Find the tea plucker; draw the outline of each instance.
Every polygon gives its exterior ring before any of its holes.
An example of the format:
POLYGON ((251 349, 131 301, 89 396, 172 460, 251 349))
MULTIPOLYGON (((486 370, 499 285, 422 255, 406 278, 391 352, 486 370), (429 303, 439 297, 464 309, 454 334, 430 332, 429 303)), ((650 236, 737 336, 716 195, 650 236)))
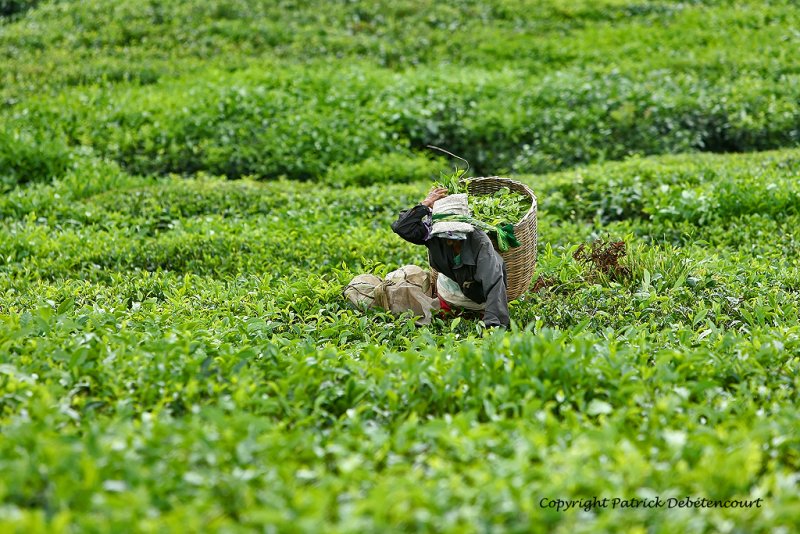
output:
POLYGON ((479 222, 471 218, 466 194, 447 195, 447 190, 443 188, 433 188, 422 202, 408 210, 402 212, 397 220, 391 226, 394 232, 407 241, 427 247, 430 266, 440 273, 437 283, 439 298, 451 307, 483 311, 483 323, 490 327, 502 326, 507 328, 510 323, 507 294, 507 276, 504 262, 485 231, 476 227, 479 222))

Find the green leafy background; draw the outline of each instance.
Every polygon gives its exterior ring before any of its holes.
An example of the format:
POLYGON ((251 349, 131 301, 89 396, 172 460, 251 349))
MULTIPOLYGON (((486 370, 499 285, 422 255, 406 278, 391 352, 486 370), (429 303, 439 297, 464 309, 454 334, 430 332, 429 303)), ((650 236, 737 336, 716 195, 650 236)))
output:
POLYGON ((575 0, 411 1, 174 1, 46 0, 0 2, 0 471, 0 530, 24 532, 322 532, 791 532, 800 521, 800 435, 797 412, 800 360, 798 237, 800 222, 800 13, 793 2, 575 0), (353 275, 424 263, 424 250, 401 241, 388 227, 400 210, 417 203, 451 162, 425 148, 432 143, 469 159, 476 175, 504 175, 526 182, 538 196, 540 288, 511 303, 512 329, 487 333, 474 321, 437 319, 430 327, 414 328, 413 318, 351 309, 340 294, 353 275), (761 508, 554 510, 541 499, 623 498, 763 499, 761 508), (617 282, 572 259, 577 246, 599 238, 625 239, 630 278, 617 282))

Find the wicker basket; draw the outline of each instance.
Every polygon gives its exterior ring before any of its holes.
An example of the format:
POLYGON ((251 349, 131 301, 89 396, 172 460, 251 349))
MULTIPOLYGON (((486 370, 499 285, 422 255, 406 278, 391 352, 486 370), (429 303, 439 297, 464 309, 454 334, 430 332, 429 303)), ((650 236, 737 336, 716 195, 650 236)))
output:
MULTIPOLYGON (((507 294, 508 300, 516 300, 528 290, 535 271, 537 248, 537 200, 531 189, 521 182, 499 177, 471 178, 468 183, 468 191, 470 195, 483 195, 492 194, 504 187, 508 187, 512 191, 523 194, 531 200, 531 207, 521 220, 514 225, 515 236, 520 243, 519 247, 511 248, 505 252, 499 252, 507 268, 507 294)), ((437 279, 438 273, 435 269, 431 268, 433 283, 437 279)))

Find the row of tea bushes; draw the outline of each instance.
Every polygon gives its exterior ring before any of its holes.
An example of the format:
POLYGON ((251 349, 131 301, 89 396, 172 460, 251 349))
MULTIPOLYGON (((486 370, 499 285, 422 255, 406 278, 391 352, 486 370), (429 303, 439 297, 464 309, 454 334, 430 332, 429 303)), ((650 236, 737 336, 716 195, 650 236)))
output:
POLYGON ((60 90, 69 85, 144 85, 210 65, 230 70, 278 58, 294 63, 366 60, 371 64, 400 71, 423 65, 453 65, 550 73, 570 66, 631 74, 658 71, 693 73, 707 80, 733 80, 744 74, 773 79, 797 72, 798 56, 789 52, 799 37, 791 30, 798 25, 798 13, 792 0, 740 1, 733 10, 729 2, 710 1, 546 0, 463 2, 448 4, 410 0, 378 0, 371 3, 285 0, 267 3, 256 0, 167 0, 138 7, 110 0, 60 0, 49 2, 6 0, 1 6, 38 7, 12 23, 6 23, 0 33, 0 63, 0 101, 60 90))
POLYGON ((190 174, 200 171, 236 177, 311 179, 339 185, 409 181, 437 168, 425 146, 434 143, 468 158, 481 174, 544 172, 632 155, 694 151, 735 152, 794 146, 798 143, 797 55, 787 54, 796 40, 797 11, 789 1, 739 3, 734 10, 725 2, 629 2, 620 0, 516 3, 501 1, 449 5, 383 1, 374 3, 284 2, 266 4, 250 0, 170 1, 137 8, 105 0, 42 2, 18 20, 4 22, 0 36, 0 182, 5 187, 62 176, 74 153, 89 150, 119 162, 131 173, 190 174))
POLYGON ((486 334, 475 321, 439 319, 419 330, 410 318, 350 309, 340 289, 358 272, 384 273, 406 263, 424 264, 424 250, 403 242, 388 229, 398 210, 421 200, 431 182, 331 188, 312 183, 235 181, 210 176, 151 178, 129 176, 115 164, 85 155, 58 181, 20 186, 0 200, 0 466, 1 530, 38 531, 137 529, 155 531, 266 529, 381 531, 401 528, 428 531, 608 530, 650 524, 655 531, 703 531, 732 524, 755 533, 787 529, 798 522, 796 405, 798 401, 800 274, 786 229, 797 227, 797 213, 738 213, 724 207, 734 184, 758 196, 771 181, 793 192, 798 150, 742 156, 675 156, 610 163, 549 176, 522 177, 539 195, 541 289, 511 304, 512 330, 486 334), (579 498, 593 495, 630 498, 760 500, 761 508, 596 509, 562 512, 541 505, 542 499, 579 498), (608 233, 627 242, 629 277, 613 280, 572 259, 577 245, 608 233), (648 211, 670 198, 672 189, 704 189, 713 223, 648 211), (641 210, 605 223, 594 214, 603 194, 642 182, 641 210), (678 222, 699 238, 673 241, 663 230, 678 222), (763 233, 755 250, 746 236, 763 233))
MULTIPOLYGON (((748 78, 713 84, 694 76, 654 73, 641 77, 577 70, 542 76, 513 71, 420 68, 399 74, 362 64, 345 67, 308 69, 267 67, 236 72, 209 71, 200 76, 144 87, 66 91, 60 97, 35 99, 9 119, 38 138, 48 135, 66 139, 73 146, 89 147, 138 174, 188 174, 201 171, 235 177, 311 179, 343 184, 390 183, 437 176, 437 163, 428 160, 427 144, 438 145, 469 159, 478 174, 545 172, 595 161, 619 159, 634 154, 654 154, 691 151, 740 152, 795 145, 800 139, 797 85, 785 77, 775 80, 748 78)), ((54 149, 41 149, 42 169, 37 169, 32 155, 24 179, 16 172, 17 180, 48 179, 52 173, 46 166, 54 149)))

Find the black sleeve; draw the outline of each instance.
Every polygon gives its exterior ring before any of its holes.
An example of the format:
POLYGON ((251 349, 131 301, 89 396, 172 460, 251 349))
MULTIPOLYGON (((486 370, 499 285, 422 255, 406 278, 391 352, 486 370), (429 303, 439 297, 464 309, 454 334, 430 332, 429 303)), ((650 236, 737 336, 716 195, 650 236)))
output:
POLYGON ((391 226, 392 230, 405 240, 418 245, 424 245, 430 236, 430 227, 427 219, 430 214, 431 209, 421 204, 419 204, 411 209, 401 212, 397 220, 391 226))

